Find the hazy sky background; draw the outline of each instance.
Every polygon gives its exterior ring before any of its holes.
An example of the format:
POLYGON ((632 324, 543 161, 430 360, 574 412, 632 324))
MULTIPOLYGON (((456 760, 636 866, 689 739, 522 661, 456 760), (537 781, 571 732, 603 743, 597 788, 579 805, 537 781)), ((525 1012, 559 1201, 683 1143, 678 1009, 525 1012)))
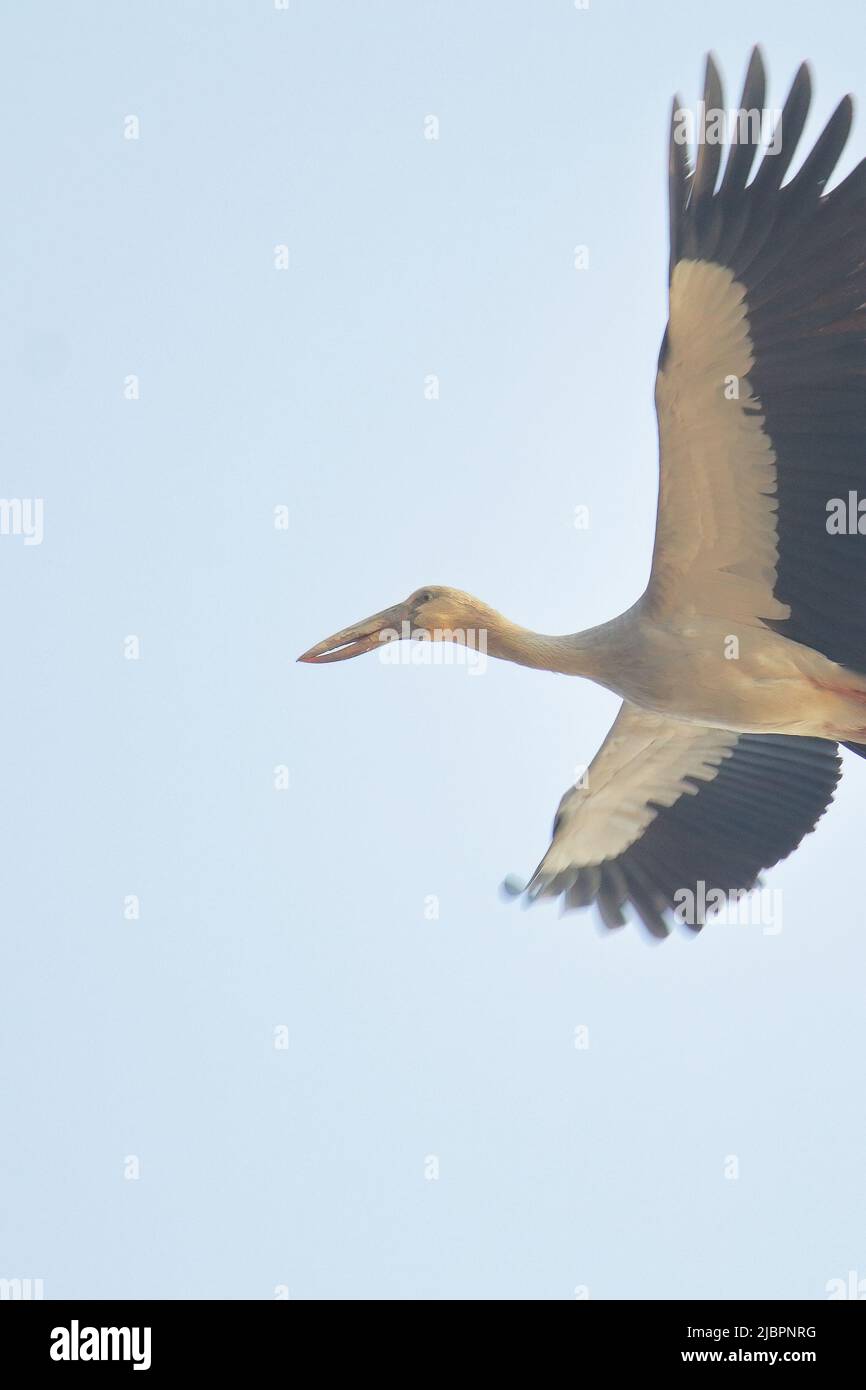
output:
MULTIPOLYGON (((866 764, 849 757, 834 807, 795 857, 767 880, 783 892, 783 931, 721 925, 652 949, 638 928, 601 936, 590 917, 502 902, 497 885, 541 858, 559 796, 601 742, 618 707, 615 697, 580 681, 491 663, 482 678, 455 667, 385 667, 373 656, 322 670, 293 664, 309 644, 432 581, 470 589, 516 620, 550 633, 594 625, 631 604, 646 583, 657 486, 653 377, 666 311, 666 125, 672 92, 696 101, 706 49, 717 51, 734 105, 751 43, 763 41, 777 107, 801 58, 813 60, 817 88, 812 138, 845 91, 866 101, 866 13, 860 3, 625 4, 622 0, 377 3, 110 2, 2 7, 3 497, 44 497, 44 543, 0 536, 5 615, 3 682, 0 1277, 42 1277, 46 1296, 270 1298, 280 1284, 295 1298, 574 1298, 824 1296, 828 1280, 866 1273, 863 850, 866 764), (590 530, 574 529, 574 507, 590 506, 590 530), (589 246, 589 270, 573 269, 575 245, 589 246), (424 399, 428 373, 440 376, 440 399, 424 399), (274 269, 276 245, 290 247, 289 270, 274 269), (128 375, 140 377, 140 400, 123 398, 128 375), (127 636, 140 638, 140 660, 123 658, 127 636), (440 139, 424 139, 426 116, 439 117, 440 139)), ((843 168, 866 154, 862 113, 843 168)))

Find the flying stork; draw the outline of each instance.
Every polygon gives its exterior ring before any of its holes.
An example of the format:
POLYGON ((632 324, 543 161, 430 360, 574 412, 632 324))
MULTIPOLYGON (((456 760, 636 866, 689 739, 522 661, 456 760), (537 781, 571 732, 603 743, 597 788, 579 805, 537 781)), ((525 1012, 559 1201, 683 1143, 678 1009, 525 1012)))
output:
MULTIPOLYGON (((299 660, 320 665, 373 650, 384 637, 421 631, 433 638, 483 631, 488 653, 526 666, 586 677, 620 695, 623 705, 581 785, 570 787, 560 802, 549 847, 525 889, 530 898, 562 896, 564 909, 596 905, 606 927, 623 926, 629 903, 652 935, 666 936, 683 888, 697 894, 746 892, 812 830, 832 799, 841 771, 839 743, 866 758, 866 535, 859 531, 860 495, 866 500, 866 158, 829 193, 824 191, 849 135, 853 106, 846 95, 796 174, 785 182, 811 104, 811 74, 804 63, 797 72, 773 139, 748 182, 760 140, 754 123, 742 122, 723 141, 702 140, 692 167, 682 135, 681 104, 674 98, 669 141, 669 314, 656 376, 660 485, 651 573, 645 593, 622 615, 577 635, 547 636, 521 628, 467 593, 434 584, 311 647, 299 660)), ((765 70, 757 47, 749 62, 739 112, 764 109, 765 70)), ((706 112, 725 110, 719 72, 708 57, 703 98, 706 112)))

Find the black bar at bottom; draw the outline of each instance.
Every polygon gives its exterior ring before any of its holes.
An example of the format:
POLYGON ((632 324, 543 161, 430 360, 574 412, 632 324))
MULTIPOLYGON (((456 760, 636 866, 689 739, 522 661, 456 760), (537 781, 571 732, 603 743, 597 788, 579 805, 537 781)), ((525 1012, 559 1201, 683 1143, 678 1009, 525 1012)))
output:
MULTIPOLYGON (((393 1334, 377 1329, 368 1304, 360 1299, 327 1305, 322 1316, 316 1303, 297 1301, 112 1301, 69 1300, 0 1302, 0 1330, 6 1370, 12 1347, 20 1371, 67 1375, 79 1372, 99 1376, 99 1367, 151 1377, 188 1370, 222 1376, 239 1371, 291 1373, 304 1342, 326 1365, 343 1346, 347 1356, 356 1357, 358 1372, 371 1355, 383 1367, 397 1359, 397 1346, 409 1332, 405 1313, 393 1334), (364 1304, 364 1327, 354 1328, 354 1302, 364 1304), (330 1337, 319 1341, 316 1326, 321 1315, 330 1337), (345 1341, 332 1333, 344 1329, 345 1341)), ((549 1315, 552 1327, 567 1335, 561 1350, 578 1355, 581 1367, 593 1363, 607 1370, 691 1368, 709 1366, 812 1366, 824 1373, 860 1364, 866 1321, 863 1301, 741 1302, 577 1301, 549 1315)), ((440 1312, 435 1323, 420 1331, 418 1371, 431 1369, 441 1356, 443 1374, 454 1372, 454 1346, 440 1312)), ((477 1321, 463 1332, 482 1360, 497 1348, 477 1321)), ((511 1358, 516 1328, 512 1323, 498 1345, 511 1358)), ((405 1345, 398 1355, 404 1374, 408 1372, 405 1345)), ((458 1359, 465 1370, 465 1353, 458 1359)))

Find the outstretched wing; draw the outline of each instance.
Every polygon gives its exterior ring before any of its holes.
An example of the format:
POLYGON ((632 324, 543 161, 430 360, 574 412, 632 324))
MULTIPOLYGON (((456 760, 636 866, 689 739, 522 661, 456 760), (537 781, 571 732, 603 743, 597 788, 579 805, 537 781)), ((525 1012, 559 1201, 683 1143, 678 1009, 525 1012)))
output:
MULTIPOLYGON (((656 394, 660 444, 660 493, 652 573, 643 604, 656 616, 690 611, 768 626, 850 667, 866 671, 866 539, 857 533, 837 534, 841 503, 866 497, 866 159, 828 195, 823 192, 849 134, 853 103, 845 97, 797 173, 783 186, 810 107, 810 77, 805 65, 799 69, 771 142, 751 183, 747 183, 758 145, 758 121, 741 114, 721 179, 722 144, 700 143, 693 172, 681 136, 688 133, 675 100, 670 143, 670 317, 659 360, 656 394)), ((739 112, 759 112, 764 108, 765 78, 760 53, 752 52, 739 112)), ((721 82, 712 58, 707 61, 706 110, 724 110, 721 82)))
POLYGON ((530 898, 563 895, 565 909, 596 904, 607 927, 624 925, 626 904, 631 903, 650 932, 660 937, 669 933, 664 914, 714 893, 751 889, 760 873, 791 853, 819 819, 831 800, 842 767, 834 742, 796 736, 740 734, 693 725, 652 714, 625 702, 582 784, 567 791, 558 808, 551 845, 526 888, 530 898))

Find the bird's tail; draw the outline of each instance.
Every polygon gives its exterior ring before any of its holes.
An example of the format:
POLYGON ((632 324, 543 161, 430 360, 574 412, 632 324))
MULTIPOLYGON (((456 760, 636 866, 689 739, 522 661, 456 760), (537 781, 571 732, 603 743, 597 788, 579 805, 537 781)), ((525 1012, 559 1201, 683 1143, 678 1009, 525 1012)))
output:
POLYGON ((862 743, 843 741, 842 746, 863 758, 866 758, 866 744, 862 743))

